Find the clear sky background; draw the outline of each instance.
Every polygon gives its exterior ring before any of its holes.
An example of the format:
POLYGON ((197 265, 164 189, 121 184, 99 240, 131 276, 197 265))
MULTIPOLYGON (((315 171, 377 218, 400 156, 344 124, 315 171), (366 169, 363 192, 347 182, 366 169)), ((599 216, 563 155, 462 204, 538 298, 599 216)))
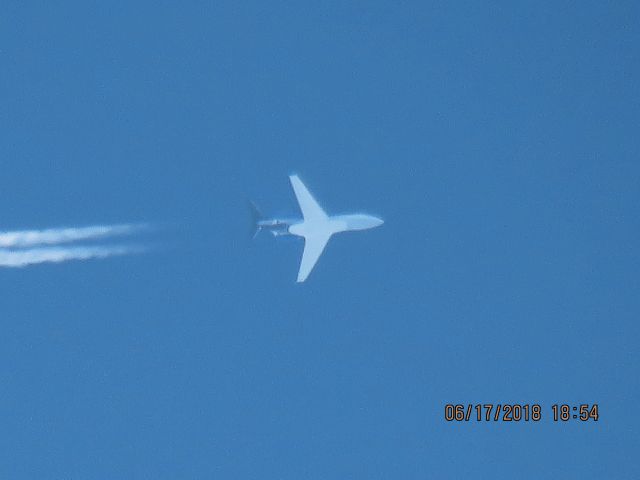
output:
POLYGON ((282 2, 9 2, 0 5, 0 228, 5 230, 142 221, 162 226, 146 239, 155 250, 146 255, 0 271, 0 478, 13 479, 225 478, 242 479, 640 478, 639 366, 639 119, 640 17, 637 2, 282 2), (295 283, 303 242, 262 236, 251 242, 246 200, 252 198, 270 214, 297 214, 297 206, 286 175, 297 171, 329 212, 364 211, 382 216, 386 225, 370 232, 334 237, 306 284, 295 283), (445 423, 445 403, 541 403, 544 417, 540 423, 445 423), (555 403, 600 403, 598 423, 553 423, 549 406, 555 403))

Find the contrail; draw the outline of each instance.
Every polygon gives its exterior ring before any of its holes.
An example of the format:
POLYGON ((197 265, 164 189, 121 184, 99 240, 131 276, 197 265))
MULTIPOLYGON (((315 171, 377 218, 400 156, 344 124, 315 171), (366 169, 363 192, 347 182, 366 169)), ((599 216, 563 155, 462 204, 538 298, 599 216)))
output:
POLYGON ((54 245, 79 241, 127 235, 135 233, 145 229, 148 226, 141 224, 121 224, 117 225, 102 225, 77 228, 68 228, 37 230, 11 231, 0 232, 0 247, 19 248, 30 247, 40 245, 54 245))
POLYGON ((115 245, 113 246, 49 247, 33 248, 21 250, 12 250, 0 249, 0 267, 23 267, 35 264, 46 263, 58 263, 73 260, 82 260, 102 258, 143 252, 145 250, 141 247, 129 246, 119 246, 115 245))
POLYGON ((138 246, 120 245, 89 245, 85 244, 67 245, 74 242, 83 242, 119 236, 131 235, 149 228, 143 224, 117 224, 113 225, 98 225, 75 228, 57 228, 38 230, 0 231, 0 267, 23 267, 43 263, 58 263, 73 260, 83 260, 116 256, 144 252, 144 248, 138 246))

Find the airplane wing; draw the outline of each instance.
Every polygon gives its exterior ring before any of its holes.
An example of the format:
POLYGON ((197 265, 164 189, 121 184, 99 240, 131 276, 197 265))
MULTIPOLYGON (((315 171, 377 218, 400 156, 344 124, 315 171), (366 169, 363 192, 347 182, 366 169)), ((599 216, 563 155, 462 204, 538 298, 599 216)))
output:
MULTIPOLYGON (((305 221, 321 219, 326 219, 327 215, 317 202, 297 175, 291 175, 290 180, 305 221)), ((321 254, 322 249, 320 251, 321 254)))
POLYGON ((316 234, 305 236, 305 244, 302 258, 297 278, 297 282, 304 282, 308 276, 318 260, 330 238, 332 234, 316 234))

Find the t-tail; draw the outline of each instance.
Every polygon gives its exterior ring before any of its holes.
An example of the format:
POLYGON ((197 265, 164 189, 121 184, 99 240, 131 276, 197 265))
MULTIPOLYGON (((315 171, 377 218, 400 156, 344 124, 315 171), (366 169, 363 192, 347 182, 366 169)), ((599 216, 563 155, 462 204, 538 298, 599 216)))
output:
POLYGON ((262 228, 261 222, 264 218, 262 214, 254 202, 251 201, 249 202, 252 220, 252 238, 255 238, 261 230, 262 228))

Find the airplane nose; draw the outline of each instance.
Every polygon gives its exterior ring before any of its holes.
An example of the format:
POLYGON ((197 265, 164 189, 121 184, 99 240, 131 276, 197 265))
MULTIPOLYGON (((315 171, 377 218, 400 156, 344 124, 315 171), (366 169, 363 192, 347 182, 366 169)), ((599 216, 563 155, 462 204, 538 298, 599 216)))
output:
POLYGON ((384 222, 385 221, 380 218, 376 217, 375 218, 375 225, 376 227, 382 225, 384 222))

